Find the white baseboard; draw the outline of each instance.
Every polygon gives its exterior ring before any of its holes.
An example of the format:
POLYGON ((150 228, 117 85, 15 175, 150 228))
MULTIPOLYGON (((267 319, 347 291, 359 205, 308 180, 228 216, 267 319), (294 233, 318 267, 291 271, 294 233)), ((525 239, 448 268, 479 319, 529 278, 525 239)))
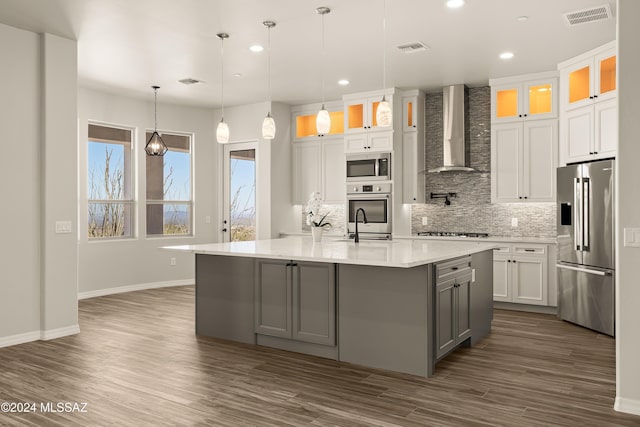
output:
POLYGON ((44 340, 50 340, 80 333, 80 329, 78 324, 70 326, 61 328, 46 330, 41 330, 39 339, 44 340))
POLYGON ((176 280, 164 282, 157 282, 123 286, 96 290, 93 291, 79 292, 78 297, 79 300, 102 296, 122 293, 159 288, 177 286, 192 285, 195 283, 195 279, 185 279, 183 280, 176 280))
POLYGON ((39 340, 41 336, 41 331, 39 330, 29 332, 5 337, 0 337, 0 348, 5 347, 21 344, 34 341, 39 340))
POLYGON ((627 398, 615 397, 614 410, 625 413, 636 415, 640 415, 640 400, 628 399, 627 398))
POLYGON ((557 307, 547 306, 530 305, 517 303, 510 303, 506 302, 494 301, 493 303, 493 307, 499 309, 537 313, 546 314, 550 314, 557 315, 557 307))

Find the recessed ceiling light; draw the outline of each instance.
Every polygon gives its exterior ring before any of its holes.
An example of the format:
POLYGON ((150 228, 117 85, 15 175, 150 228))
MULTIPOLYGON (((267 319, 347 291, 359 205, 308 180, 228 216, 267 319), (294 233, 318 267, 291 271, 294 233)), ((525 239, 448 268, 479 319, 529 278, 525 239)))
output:
POLYGON ((504 52, 499 55, 499 57, 502 59, 510 59, 514 57, 514 54, 511 52, 504 52))
POLYGON ((242 75, 241 73, 236 73, 232 75, 234 76, 233 77, 239 78, 243 76, 242 75))
POLYGON ((260 45, 256 44, 252 45, 249 48, 250 51, 256 53, 262 52, 264 49, 264 47, 260 45))
POLYGON ((523 16, 525 15, 521 16, 520 16, 516 18, 517 21, 522 22, 526 21, 530 18, 527 16, 523 16))
POLYGON ((350 81, 346 79, 342 79, 338 81, 338 84, 344 86, 348 85, 350 82, 350 81))
POLYGON ((466 1, 462 0, 447 0, 446 5, 450 8, 458 8, 464 5, 466 1))

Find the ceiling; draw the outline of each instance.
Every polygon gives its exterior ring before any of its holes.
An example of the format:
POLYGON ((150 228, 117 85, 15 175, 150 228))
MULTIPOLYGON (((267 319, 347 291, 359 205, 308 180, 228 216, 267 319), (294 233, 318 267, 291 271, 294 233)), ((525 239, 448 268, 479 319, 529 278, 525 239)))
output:
MULTIPOLYGON (((326 100, 338 100, 344 94, 380 89, 383 85, 383 0, 0 0, 0 23, 37 32, 45 32, 78 40, 78 73, 80 86, 137 98, 153 99, 152 84, 160 85, 159 102, 219 108, 221 102, 220 43, 215 34, 223 31, 230 34, 224 45, 225 106, 267 101, 267 52, 251 53, 248 46, 256 42, 266 45, 267 31, 261 22, 268 19, 278 24, 271 30, 272 100, 292 104, 320 102, 322 95, 322 76, 324 67, 326 100), (322 19, 314 10, 319 6, 328 6, 332 11, 325 18, 325 61, 322 54, 322 19), (187 86, 176 81, 189 77, 205 82, 187 86), (349 86, 339 86, 336 81, 343 78, 351 81, 349 86)), ((563 22, 562 13, 610 3, 615 16, 615 2, 610 0, 468 0, 461 9, 448 9, 444 0, 386 0, 386 87, 419 88, 430 91, 449 84, 465 83, 470 86, 487 85, 488 79, 556 69, 558 62, 615 39, 616 29, 615 19, 569 27, 563 22), (419 40, 430 47, 426 52, 403 54, 394 46, 419 40), (509 60, 500 60, 498 54, 511 50, 516 56, 509 60), (527 15, 526 22, 516 19, 527 15)))

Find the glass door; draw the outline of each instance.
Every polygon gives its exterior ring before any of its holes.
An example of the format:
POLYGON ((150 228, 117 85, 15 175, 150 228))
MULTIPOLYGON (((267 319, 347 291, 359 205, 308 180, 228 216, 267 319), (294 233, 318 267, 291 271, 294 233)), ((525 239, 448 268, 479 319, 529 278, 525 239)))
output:
POLYGON ((227 242, 256 240, 256 151, 254 142, 240 143, 228 144, 224 146, 224 202, 223 225, 223 241, 227 242))

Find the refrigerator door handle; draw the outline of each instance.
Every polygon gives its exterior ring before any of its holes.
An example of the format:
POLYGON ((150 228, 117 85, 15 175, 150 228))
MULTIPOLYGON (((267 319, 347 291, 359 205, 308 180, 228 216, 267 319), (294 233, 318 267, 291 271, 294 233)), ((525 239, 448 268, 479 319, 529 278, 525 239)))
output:
POLYGON ((575 250, 582 250, 582 192, 581 178, 574 178, 574 244, 575 250))
POLYGON ((583 213, 582 236, 582 249, 589 252, 590 246, 590 178, 582 178, 582 195, 583 199, 582 206, 583 213))
POLYGON ((580 267, 572 266, 564 264, 557 263, 556 266, 558 268, 566 269, 601 276, 607 276, 613 274, 609 271, 595 270, 584 267, 580 267))

